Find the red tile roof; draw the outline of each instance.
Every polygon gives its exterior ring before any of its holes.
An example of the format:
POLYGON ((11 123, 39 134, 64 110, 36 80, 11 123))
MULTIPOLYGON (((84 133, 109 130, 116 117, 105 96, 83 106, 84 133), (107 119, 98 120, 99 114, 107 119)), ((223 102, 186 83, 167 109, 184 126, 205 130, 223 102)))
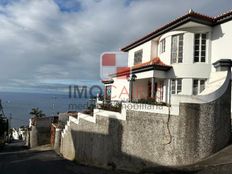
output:
POLYGON ((159 57, 155 57, 157 58, 154 58, 147 62, 135 65, 131 67, 124 68, 123 70, 117 72, 117 73, 111 75, 114 76, 121 76, 128 75, 132 72, 137 70, 141 70, 148 67, 156 67, 156 69, 161 70, 168 70, 173 67, 168 65, 167 65, 161 61, 159 57))
POLYGON ((227 21, 232 19, 231 16, 232 18, 232 10, 228 11, 222 14, 215 17, 214 18, 216 24, 220 24, 227 21))
POLYGON ((145 36, 128 45, 121 49, 122 51, 126 52, 152 39, 165 33, 166 32, 170 31, 175 28, 188 22, 191 21, 207 25, 212 26, 225 22, 232 19, 232 10, 225 13, 216 17, 212 17, 202 14, 190 10, 188 13, 182 16, 163 26, 145 36))

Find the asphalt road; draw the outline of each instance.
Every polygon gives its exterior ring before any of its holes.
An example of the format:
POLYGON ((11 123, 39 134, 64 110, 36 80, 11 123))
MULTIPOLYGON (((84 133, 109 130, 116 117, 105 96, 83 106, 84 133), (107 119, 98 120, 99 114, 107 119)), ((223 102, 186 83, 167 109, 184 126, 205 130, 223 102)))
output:
POLYGON ((15 142, 17 143, 10 144, 5 147, 3 151, 0 152, 0 174, 57 174, 112 174, 122 174, 120 173, 126 174, 126 172, 119 172, 106 170, 97 168, 78 165, 70 161, 64 159, 59 156, 52 150, 42 150, 38 148, 34 150, 30 150, 26 149, 21 142, 15 142))
MULTIPOLYGON (((22 142, 15 142, 8 145, 2 150, 0 152, 0 174, 63 174, 124 174, 129 174, 128 172, 118 171, 114 171, 106 170, 88 166, 79 165, 72 162, 64 159, 56 154, 51 148, 42 146, 32 150, 26 149, 22 142)), ((232 174, 232 146, 231 146, 209 159, 197 165, 180 169, 175 169, 159 167, 148 170, 141 172, 144 174, 192 174, 232 174)))

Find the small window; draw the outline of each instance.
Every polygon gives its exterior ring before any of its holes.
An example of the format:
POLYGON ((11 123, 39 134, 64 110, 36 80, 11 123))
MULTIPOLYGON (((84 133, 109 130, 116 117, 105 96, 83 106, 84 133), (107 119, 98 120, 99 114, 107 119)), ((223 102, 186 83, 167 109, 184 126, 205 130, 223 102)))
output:
POLYGON ((205 88, 205 84, 206 80, 204 79, 194 79, 193 82, 193 95, 197 95, 202 92, 205 88))
POLYGON ((179 35, 172 36, 171 54, 171 63, 182 63, 183 61, 183 42, 184 36, 183 34, 179 34, 179 35))
POLYGON ((165 51, 166 43, 166 39, 162 39, 160 42, 160 53, 164 53, 165 51))
POLYGON ((197 33, 196 35, 195 33, 194 46, 194 62, 205 62, 206 60, 206 48, 207 34, 205 33, 197 33))
POLYGON ((176 94, 176 85, 175 80, 171 80, 171 92, 172 94, 176 94))
POLYGON ((143 50, 138 50, 140 51, 136 51, 134 54, 134 65, 141 63, 142 63, 143 50))
POLYGON ((179 94, 182 90, 182 79, 174 79, 172 80, 171 81, 171 93, 174 94, 179 94))
POLYGON ((183 80, 179 79, 177 81, 177 93, 180 93, 182 90, 182 81, 183 80))

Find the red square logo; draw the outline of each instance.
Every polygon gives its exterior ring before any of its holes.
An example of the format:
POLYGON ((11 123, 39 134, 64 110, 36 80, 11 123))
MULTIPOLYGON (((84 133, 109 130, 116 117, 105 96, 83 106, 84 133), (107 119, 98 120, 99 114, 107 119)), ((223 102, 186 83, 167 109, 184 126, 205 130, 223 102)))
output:
POLYGON ((116 66, 116 58, 115 54, 113 54, 107 53, 109 54, 104 54, 102 57, 102 66, 116 66))
MULTIPOLYGON (((128 53, 120 52, 105 52, 101 54, 100 59, 100 75, 101 79, 111 79, 116 76, 117 78, 117 74, 121 71, 127 68, 128 64, 128 53)), ((125 78, 124 73, 122 78, 125 78)))

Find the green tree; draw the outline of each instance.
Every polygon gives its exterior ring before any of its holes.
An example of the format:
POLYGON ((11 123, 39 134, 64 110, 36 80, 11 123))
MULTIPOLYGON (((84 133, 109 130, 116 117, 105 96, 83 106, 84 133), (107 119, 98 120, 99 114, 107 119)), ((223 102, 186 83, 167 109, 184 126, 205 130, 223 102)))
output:
POLYGON ((32 108, 31 112, 29 114, 37 118, 40 118, 45 116, 45 115, 42 110, 41 110, 38 108, 32 108))

